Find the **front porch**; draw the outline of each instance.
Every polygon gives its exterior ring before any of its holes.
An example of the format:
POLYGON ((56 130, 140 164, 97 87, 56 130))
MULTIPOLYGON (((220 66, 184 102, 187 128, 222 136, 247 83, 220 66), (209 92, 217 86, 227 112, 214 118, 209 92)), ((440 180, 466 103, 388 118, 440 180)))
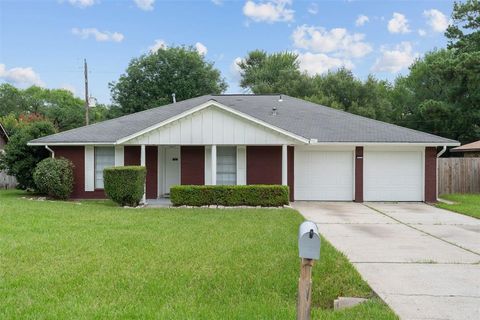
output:
POLYGON ((293 201, 293 146, 281 145, 259 146, 233 145, 206 145, 202 146, 182 145, 159 145, 155 146, 147 145, 136 146, 132 145, 115 146, 115 166, 130 165, 141 165, 146 167, 147 171, 144 200, 147 203, 152 203, 164 206, 170 193, 170 188, 175 185, 236 185, 259 184, 281 184, 290 186, 293 201))

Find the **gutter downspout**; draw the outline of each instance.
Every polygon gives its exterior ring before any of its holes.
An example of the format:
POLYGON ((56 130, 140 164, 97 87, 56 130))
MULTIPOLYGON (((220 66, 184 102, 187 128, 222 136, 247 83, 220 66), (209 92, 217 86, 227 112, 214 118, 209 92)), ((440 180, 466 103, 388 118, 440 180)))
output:
POLYGON ((447 150, 447 146, 443 146, 442 150, 441 151, 437 153, 436 170, 437 179, 436 184, 436 195, 437 201, 439 200, 438 189, 439 182, 438 179, 438 158, 442 156, 446 151, 447 150))
POLYGON ((47 149, 51 154, 52 159, 55 158, 55 152, 47 145, 45 145, 45 149, 47 149))

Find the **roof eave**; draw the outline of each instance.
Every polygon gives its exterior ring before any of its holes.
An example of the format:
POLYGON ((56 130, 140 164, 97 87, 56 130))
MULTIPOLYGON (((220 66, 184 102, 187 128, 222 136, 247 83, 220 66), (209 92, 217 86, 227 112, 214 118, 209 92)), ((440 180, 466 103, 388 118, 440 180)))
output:
POLYGON ((113 142, 36 142, 32 141, 27 143, 28 146, 74 146, 95 145, 114 145, 117 143, 113 142))
POLYGON ((450 146, 457 146, 461 144, 458 142, 363 142, 359 141, 355 142, 314 142, 310 141, 309 145, 341 145, 348 146, 352 145, 359 146, 423 146, 427 147, 450 146))

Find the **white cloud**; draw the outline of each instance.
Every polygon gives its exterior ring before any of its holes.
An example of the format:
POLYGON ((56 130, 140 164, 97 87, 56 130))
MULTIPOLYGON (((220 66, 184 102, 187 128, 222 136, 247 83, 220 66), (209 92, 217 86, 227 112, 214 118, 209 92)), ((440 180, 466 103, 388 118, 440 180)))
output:
POLYGON ((152 53, 154 53, 160 49, 165 49, 167 46, 166 42, 164 40, 160 39, 156 39, 153 45, 149 47, 149 51, 152 53))
POLYGON ((5 64, 0 64, 0 78, 6 82, 16 85, 21 86, 29 86, 34 85, 44 87, 45 83, 41 80, 39 75, 30 67, 18 67, 7 69, 5 64))
POLYGON ((431 10, 426 10, 422 13, 427 19, 427 24, 431 26, 432 30, 436 32, 444 32, 447 28, 449 24, 449 20, 445 14, 444 14, 440 11, 436 9, 429 9, 431 10))
POLYGON ((385 47, 381 48, 382 56, 378 58, 372 68, 372 71, 377 72, 385 72, 396 73, 400 71, 409 67, 419 55, 418 53, 414 53, 412 46, 410 42, 402 42, 393 49, 389 50, 385 47))
POLYGON ((316 53, 307 52, 299 54, 300 69, 307 72, 310 75, 321 74, 333 69, 337 69, 343 67, 350 69, 354 67, 353 63, 350 60, 332 57, 322 53, 316 53))
MULTIPOLYGON (((148 49, 151 53, 155 53, 156 52, 160 49, 164 49, 168 47, 167 43, 164 40, 160 39, 156 39, 153 44, 148 49)), ((196 42, 194 46, 198 53, 202 55, 206 55, 208 53, 208 49, 205 45, 200 42, 196 42)))
POLYGON ((423 29, 418 29, 418 34, 423 37, 424 36, 426 36, 427 32, 423 29))
POLYGON ((364 24, 370 21, 368 20, 370 20, 368 16, 364 15, 359 15, 356 20, 355 23, 356 26, 361 26, 366 25, 364 24))
POLYGON ((241 72, 242 70, 238 64, 242 62, 244 60, 240 57, 236 57, 230 66, 230 70, 232 81, 236 82, 240 82, 241 78, 241 72))
POLYGON ((73 28, 71 33, 83 39, 87 39, 91 37, 94 37, 96 41, 101 42, 105 42, 109 41, 116 42, 120 42, 124 40, 124 35, 121 33, 117 32, 103 31, 99 31, 98 29, 94 28, 83 28, 81 29, 77 28, 73 28))
POLYGON ((243 8, 243 12, 245 16, 256 22, 266 22, 270 23, 277 22, 284 22, 293 21, 294 17, 294 10, 291 9, 292 0, 275 0, 255 2, 255 1, 250 0, 245 3, 243 8))
POLYGON ((212 3, 216 5, 222 5, 223 4, 223 0, 211 0, 212 3))
POLYGON ((152 11, 154 8, 154 4, 155 0, 134 0, 134 1, 138 8, 145 11, 152 11))
POLYGON ((405 15, 395 12, 391 20, 389 20, 388 25, 388 31, 391 33, 402 33, 402 34, 411 32, 410 31, 408 21, 405 16, 405 15))
POLYGON ((76 94, 76 90, 74 86, 70 84, 64 83, 66 84, 63 84, 59 87, 62 89, 69 91, 74 95, 76 94))
POLYGON ((318 4, 316 3, 311 3, 309 7, 308 8, 308 12, 313 15, 314 15, 318 14, 319 10, 318 4))
POLYGON ((207 47, 203 44, 199 42, 198 41, 195 45, 195 47, 197 51, 200 55, 206 55, 208 51, 207 47))
MULTIPOLYGON (((93 5, 99 1, 97 0, 68 0, 67 2, 73 6, 75 6, 81 8, 85 8, 93 5)), ((59 2, 64 2, 64 0, 62 0, 59 2)))
POLYGON ((358 33, 349 33, 345 28, 335 28, 330 30, 320 27, 302 25, 295 29, 292 35, 295 47, 312 51, 315 53, 331 53, 337 56, 344 57, 352 57, 356 58, 365 56, 372 51, 372 46, 364 41, 365 35, 358 33))

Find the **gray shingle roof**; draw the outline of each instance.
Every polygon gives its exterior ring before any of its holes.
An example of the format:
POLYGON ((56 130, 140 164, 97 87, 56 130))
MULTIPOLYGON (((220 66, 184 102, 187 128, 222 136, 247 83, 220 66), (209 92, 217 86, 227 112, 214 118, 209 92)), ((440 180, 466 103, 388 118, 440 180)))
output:
POLYGON ((288 96, 282 95, 283 102, 279 102, 279 95, 206 95, 155 108, 114 119, 48 136, 31 141, 33 143, 111 143, 161 122, 210 100, 214 100, 226 106, 248 115, 252 116, 269 124, 303 137, 309 139, 316 139, 320 142, 353 142, 394 143, 431 143, 436 144, 457 143, 457 141, 363 117, 288 96), (276 106, 277 114, 272 116, 272 110, 276 106))

